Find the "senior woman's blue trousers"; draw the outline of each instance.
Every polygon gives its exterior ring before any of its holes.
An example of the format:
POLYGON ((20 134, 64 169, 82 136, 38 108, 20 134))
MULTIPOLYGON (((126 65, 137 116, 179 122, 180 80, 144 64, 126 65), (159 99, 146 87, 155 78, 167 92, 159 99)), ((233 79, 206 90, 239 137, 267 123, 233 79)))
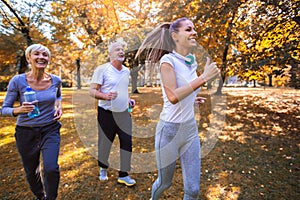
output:
POLYGON ((15 135, 17 147, 22 160, 23 165, 30 188, 34 195, 39 199, 43 199, 46 192, 47 199, 52 200, 56 199, 57 195, 58 188, 60 176, 58 161, 59 150, 60 146, 60 130, 61 126, 60 122, 56 121, 55 122, 45 126, 37 127, 32 127, 16 126, 16 131, 15 135), (43 182, 41 177, 40 168, 40 154, 42 154, 43 166, 43 173, 44 177, 43 182))

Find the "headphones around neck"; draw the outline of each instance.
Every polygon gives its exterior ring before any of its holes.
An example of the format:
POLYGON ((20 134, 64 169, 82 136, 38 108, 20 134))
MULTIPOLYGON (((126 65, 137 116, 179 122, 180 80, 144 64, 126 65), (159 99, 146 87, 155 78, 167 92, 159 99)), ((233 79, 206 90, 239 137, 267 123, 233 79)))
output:
POLYGON ((173 52, 176 57, 181 59, 184 60, 187 65, 192 65, 195 61, 195 57, 191 54, 189 54, 186 56, 185 57, 179 54, 175 51, 173 49, 173 52))

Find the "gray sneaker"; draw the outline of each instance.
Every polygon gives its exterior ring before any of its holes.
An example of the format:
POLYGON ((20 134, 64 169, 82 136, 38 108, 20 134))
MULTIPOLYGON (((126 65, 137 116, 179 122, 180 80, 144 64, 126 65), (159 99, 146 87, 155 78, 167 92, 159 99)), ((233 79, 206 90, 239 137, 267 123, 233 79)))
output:
POLYGON ((127 186, 132 186, 136 184, 136 181, 133 179, 129 177, 131 176, 128 176, 124 177, 119 177, 118 179, 118 183, 125 184, 127 186))
POLYGON ((99 175, 99 180, 102 181, 108 180, 107 173, 107 169, 104 168, 100 168, 99 175))

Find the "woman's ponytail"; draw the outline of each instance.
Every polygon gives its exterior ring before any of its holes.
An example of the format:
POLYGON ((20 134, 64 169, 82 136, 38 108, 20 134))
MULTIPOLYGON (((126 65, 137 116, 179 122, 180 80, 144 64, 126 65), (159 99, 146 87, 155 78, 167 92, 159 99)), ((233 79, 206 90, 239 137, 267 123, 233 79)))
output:
POLYGON ((178 32, 182 24, 180 23, 183 21, 189 20, 188 18, 183 17, 176 20, 172 23, 168 22, 163 23, 159 25, 152 31, 148 34, 139 48, 136 54, 135 58, 138 58, 143 53, 145 53, 146 59, 151 61, 155 63, 159 61, 161 57, 165 54, 172 52, 175 47, 175 44, 171 36, 173 32, 178 32))
POLYGON ((174 43, 171 37, 170 38, 169 30, 171 23, 167 22, 165 22, 156 27, 156 28, 149 33, 147 35, 137 52, 135 58, 137 58, 143 53, 147 54, 146 55, 146 59, 149 60, 153 62, 158 62, 163 55, 171 52, 174 48, 174 43))

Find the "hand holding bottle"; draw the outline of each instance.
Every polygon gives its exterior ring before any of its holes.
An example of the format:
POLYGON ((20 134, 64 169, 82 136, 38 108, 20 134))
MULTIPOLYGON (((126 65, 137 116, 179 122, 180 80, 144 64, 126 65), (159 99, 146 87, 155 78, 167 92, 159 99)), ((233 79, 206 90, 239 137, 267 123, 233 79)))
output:
POLYGON ((197 105, 204 104, 206 99, 206 98, 198 96, 199 97, 196 97, 194 104, 197 105))
POLYGON ((106 100, 113 100, 117 98, 118 94, 118 92, 114 91, 112 91, 106 94, 106 100))
POLYGON ((26 89, 26 93, 25 91, 24 96, 25 102, 23 102, 22 107, 29 109, 31 110, 28 113, 29 118, 34 118, 40 115, 40 111, 37 105, 36 93, 28 86, 26 89), (32 108, 33 105, 33 110, 32 108))
POLYGON ((134 109, 135 104, 135 100, 134 99, 130 99, 129 102, 128 108, 128 112, 132 112, 133 107, 134 109))

